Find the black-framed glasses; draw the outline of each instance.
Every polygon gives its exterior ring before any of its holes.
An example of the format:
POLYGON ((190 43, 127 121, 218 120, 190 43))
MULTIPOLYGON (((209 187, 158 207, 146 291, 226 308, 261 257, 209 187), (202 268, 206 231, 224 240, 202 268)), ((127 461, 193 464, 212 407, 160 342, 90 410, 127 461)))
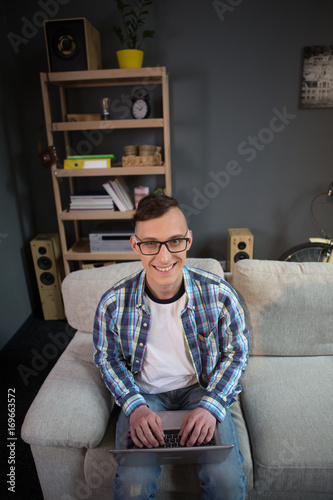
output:
POLYGON ((137 244, 140 250, 143 255, 157 255, 161 249, 162 245, 165 245, 167 249, 170 253, 178 253, 182 252, 186 250, 189 239, 188 235, 190 231, 187 231, 187 237, 175 238, 163 242, 157 241, 147 241, 139 242, 136 234, 134 237, 137 244))

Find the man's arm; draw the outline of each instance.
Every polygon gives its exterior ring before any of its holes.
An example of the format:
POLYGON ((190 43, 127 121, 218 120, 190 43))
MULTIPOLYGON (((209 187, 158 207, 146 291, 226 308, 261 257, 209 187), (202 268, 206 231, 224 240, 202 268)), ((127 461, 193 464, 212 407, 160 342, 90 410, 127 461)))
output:
MULTIPOLYGON (((211 337, 204 344, 204 351, 208 346, 218 346, 218 353, 215 348, 209 349, 209 355, 205 362, 202 358, 203 370, 202 379, 208 381, 205 394, 196 409, 188 414, 184 420, 181 431, 182 437, 181 444, 191 446, 195 443, 199 444, 210 441, 213 435, 217 421, 223 421, 226 409, 234 400, 235 396, 241 391, 239 382, 243 375, 248 360, 249 344, 248 330, 245 322, 244 313, 236 293, 232 288, 222 283, 216 296, 209 294, 210 304, 215 304, 217 314, 215 319, 218 328, 210 333, 211 337), (212 300, 213 296, 216 301, 212 300)), ((200 356, 205 356, 206 352, 201 352, 200 356)))
POLYGON ((225 414, 225 409, 234 401, 235 397, 241 390, 239 383, 243 375, 248 361, 249 345, 249 332, 245 321, 244 312, 236 293, 230 286, 222 291, 221 296, 223 296, 222 304, 218 324, 218 338, 220 353, 220 357, 217 364, 211 372, 205 395, 198 406, 205 409, 214 415, 218 421, 223 421, 225 414))
POLYGON ((164 442, 164 436, 161 421, 157 414, 153 412, 149 409, 145 400, 139 392, 131 372, 127 367, 124 359, 121 353, 121 349, 115 321, 115 299, 112 291, 109 295, 101 300, 97 309, 95 317, 93 338, 95 350, 94 359, 101 372, 104 382, 112 393, 116 402, 130 418, 130 430, 132 439, 137 446, 141 447, 145 446, 149 448, 156 447, 164 442))
POLYGON ((101 299, 96 312, 94 323, 93 342, 94 340, 94 359, 95 363, 99 368, 105 383, 115 398, 116 403, 121 407, 128 417, 135 409, 141 406, 147 405, 146 402, 135 383, 133 375, 126 365, 126 361, 123 357, 115 319, 116 311, 116 301, 113 290, 101 299))

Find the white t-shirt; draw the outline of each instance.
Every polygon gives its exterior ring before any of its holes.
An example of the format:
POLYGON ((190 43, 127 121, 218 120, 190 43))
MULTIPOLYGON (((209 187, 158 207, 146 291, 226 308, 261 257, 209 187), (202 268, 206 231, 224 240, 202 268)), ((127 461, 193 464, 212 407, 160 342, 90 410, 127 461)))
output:
POLYGON ((135 376, 135 380, 141 392, 152 394, 160 393, 187 387, 196 383, 197 379, 181 323, 181 313, 185 306, 186 302, 186 296, 185 292, 169 300, 161 300, 154 298, 149 291, 147 296, 152 318, 151 325, 142 370, 135 376))

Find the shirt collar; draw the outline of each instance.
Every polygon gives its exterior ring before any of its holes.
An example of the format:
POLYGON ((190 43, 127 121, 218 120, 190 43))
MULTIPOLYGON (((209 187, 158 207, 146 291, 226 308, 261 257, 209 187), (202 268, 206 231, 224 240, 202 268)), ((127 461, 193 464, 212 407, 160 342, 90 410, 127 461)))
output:
POLYGON ((192 282, 188 268, 185 266, 183 266, 183 272, 185 288, 185 292, 187 296, 187 302, 186 307, 192 310, 194 310, 195 306, 194 305, 194 295, 192 282))
MULTIPOLYGON (((136 308, 143 308, 147 312, 149 312, 148 302, 145 293, 145 278, 146 274, 144 268, 139 275, 139 279, 137 287, 137 293, 136 308)), ((186 307, 193 310, 195 307, 193 298, 194 296, 192 284, 189 272, 187 267, 183 265, 183 273, 185 288, 185 292, 187 296, 187 302, 186 307)))
POLYGON ((144 269, 139 273, 138 278, 140 279, 139 280, 137 284, 136 305, 137 309, 142 308, 146 311, 144 312, 149 312, 148 302, 147 301, 145 293, 145 279, 146 273, 144 269))

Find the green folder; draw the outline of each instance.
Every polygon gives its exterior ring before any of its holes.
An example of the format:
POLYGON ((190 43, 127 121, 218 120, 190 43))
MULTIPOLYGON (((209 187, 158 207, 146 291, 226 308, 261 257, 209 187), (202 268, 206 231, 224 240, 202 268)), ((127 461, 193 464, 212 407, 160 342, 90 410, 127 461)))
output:
POLYGON ((116 160, 116 158, 114 154, 105 154, 103 155, 87 155, 73 156, 69 156, 66 158, 72 160, 89 159, 111 159, 116 160))

